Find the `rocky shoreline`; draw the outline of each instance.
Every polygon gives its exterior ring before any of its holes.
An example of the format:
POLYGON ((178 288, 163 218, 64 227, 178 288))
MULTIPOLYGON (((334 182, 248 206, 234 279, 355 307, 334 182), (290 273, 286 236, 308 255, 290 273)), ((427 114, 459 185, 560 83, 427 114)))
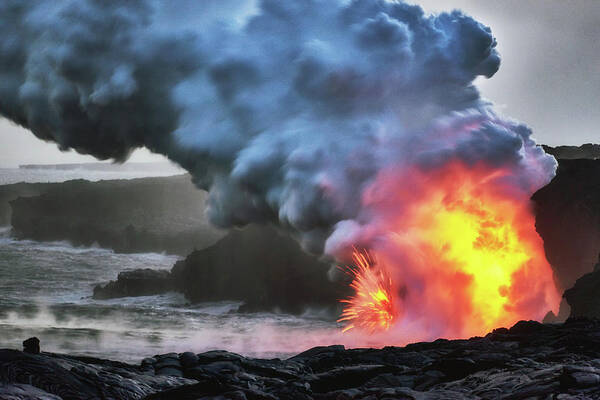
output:
POLYGON ((191 352, 157 355, 143 360, 137 365, 93 358, 47 353, 34 354, 5 349, 0 350, 0 399, 72 400, 85 399, 151 400, 171 399, 393 399, 600 399, 600 320, 572 319, 563 324, 543 324, 532 321, 521 321, 509 329, 499 328, 484 337, 476 337, 466 340, 445 340, 379 349, 346 349, 342 346, 317 347, 285 360, 275 359, 255 359, 224 351, 213 351, 197 354, 191 352))

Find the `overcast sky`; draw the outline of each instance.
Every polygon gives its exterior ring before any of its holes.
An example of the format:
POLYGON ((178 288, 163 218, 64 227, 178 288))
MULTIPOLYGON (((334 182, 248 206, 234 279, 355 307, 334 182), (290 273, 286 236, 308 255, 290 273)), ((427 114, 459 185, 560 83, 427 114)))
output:
MULTIPOLYGON (((417 2, 430 12, 437 12, 458 7, 491 27, 498 41, 498 48, 502 58, 502 64, 498 73, 490 80, 480 79, 478 84, 484 96, 494 102, 502 113, 526 123, 532 127, 538 142, 554 145, 599 142, 600 108, 600 0, 424 0, 417 2)), ((26 163, 57 163, 93 161, 92 157, 79 155, 73 152, 60 152, 54 144, 41 142, 30 133, 4 120, 0 120, 0 166, 13 166, 26 163)), ((161 160, 160 156, 152 155, 147 151, 139 151, 131 158, 136 161, 161 160)))

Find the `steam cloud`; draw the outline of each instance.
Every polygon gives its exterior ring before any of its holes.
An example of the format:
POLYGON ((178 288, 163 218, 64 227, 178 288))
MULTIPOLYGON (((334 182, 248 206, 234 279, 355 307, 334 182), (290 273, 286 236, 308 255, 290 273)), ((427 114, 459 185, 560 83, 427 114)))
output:
POLYGON ((362 195, 382 171, 402 164, 434 169, 456 158, 471 166, 481 162, 514 170, 514 186, 530 193, 553 176, 556 162, 531 140, 528 127, 497 116, 472 83, 479 76, 492 77, 501 64, 490 29, 458 11, 427 16, 419 6, 380 0, 264 0, 257 4, 231 4, 231 15, 213 15, 210 1, 3 0, 0 4, 0 114, 29 129, 41 139, 56 142, 61 149, 72 149, 103 159, 125 160, 133 149, 144 146, 166 156, 188 170, 199 187, 210 191, 208 215, 217 226, 228 227, 253 223, 274 223, 295 234, 309 251, 336 254, 352 234, 366 225, 362 195))

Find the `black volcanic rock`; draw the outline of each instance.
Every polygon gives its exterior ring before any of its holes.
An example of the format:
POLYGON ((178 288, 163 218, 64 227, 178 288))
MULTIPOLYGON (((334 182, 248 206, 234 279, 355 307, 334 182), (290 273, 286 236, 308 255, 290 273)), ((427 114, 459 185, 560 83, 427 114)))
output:
POLYGON ((578 278, 587 273, 592 271, 600 251, 600 160, 588 160, 584 159, 572 160, 562 159, 559 163, 556 177, 547 185, 536 192, 532 197, 535 206, 536 222, 536 229, 544 241, 544 247, 547 259, 552 266, 558 283, 563 289, 570 288, 578 278))
POLYGON ((94 289, 93 294, 93 298, 98 299, 106 299, 133 296, 143 296, 161 294, 175 289, 174 281, 171 276, 168 270, 139 269, 130 271, 126 271, 119 273, 116 281, 112 281, 105 285, 97 285, 94 289))
MULTIPOLYGON (((207 192, 199 190, 192 184, 188 175, 169 177, 91 182, 80 180, 49 184, 41 194, 27 197, 18 197, 10 202, 13 233, 19 238, 47 241, 67 240, 76 245, 90 246, 94 244, 120 252, 162 252, 185 255, 197 248, 202 248, 216 241, 223 234, 211 226, 204 216, 204 204, 207 192)), ((5 189, 11 194, 16 191, 5 189)))
POLYGON ((14 386, 19 386, 23 391, 28 389, 22 385, 29 385, 36 388, 34 394, 45 393, 48 397, 31 397, 23 396, 22 399, 36 398, 45 399, 54 399, 49 395, 54 395, 61 399, 68 400, 98 400, 102 399, 127 400, 141 399, 150 394, 194 383, 195 381, 173 376, 160 376, 148 375, 139 367, 117 362, 83 357, 73 357, 43 353, 38 355, 28 354, 13 350, 0 350, 0 399, 8 398, 3 394, 14 390, 14 386))
POLYGON ((571 317, 583 317, 600 319, 600 259, 599 263, 595 265, 593 272, 586 274, 577 280, 574 286, 564 292, 563 296, 566 300, 571 308, 571 317))
POLYGON ((600 399, 600 320, 570 319, 566 323, 546 325, 531 321, 521 321, 509 329, 500 328, 485 336, 462 340, 439 340, 429 343, 417 343, 402 347, 386 347, 382 349, 346 349, 342 346, 317 347, 285 360, 275 359, 255 359, 224 351, 211 351, 204 353, 171 353, 144 359, 140 366, 93 358, 44 353, 33 355, 13 350, 0 350, 0 398, 10 398, 7 394, 19 392, 23 398, 46 399, 98 399, 138 400, 181 399, 300 399, 304 400, 377 399, 600 399))
POLYGON ((174 265, 170 274, 165 271, 137 270, 120 273, 117 280, 94 289, 94 298, 101 299, 129 296, 137 296, 162 293, 171 290, 182 292, 190 302, 220 301, 227 300, 243 302, 240 312, 280 311, 301 314, 308 308, 325 309, 336 315, 339 311, 339 300, 349 295, 348 281, 332 281, 328 275, 330 265, 303 251, 295 240, 279 233, 274 228, 263 226, 249 226, 241 230, 233 230, 212 246, 194 252, 174 265))
POLYGON ((171 271, 177 286, 191 302, 226 300, 239 300, 244 301, 243 311, 279 310, 292 313, 299 313, 310 307, 324 307, 337 308, 339 299, 348 296, 347 282, 332 282, 328 276, 330 265, 303 251, 297 242, 291 238, 278 233, 274 228, 262 226, 249 226, 242 230, 234 230, 210 247, 192 253, 184 260, 177 262, 171 271))
POLYGON ((38 354, 40 353, 40 341, 37 337, 33 337, 23 341, 23 350, 25 353, 38 354))

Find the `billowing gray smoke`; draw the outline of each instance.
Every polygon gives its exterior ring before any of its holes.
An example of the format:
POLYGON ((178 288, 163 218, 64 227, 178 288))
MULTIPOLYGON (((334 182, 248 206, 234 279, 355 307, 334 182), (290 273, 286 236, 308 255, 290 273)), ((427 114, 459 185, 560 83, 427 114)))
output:
POLYGON ((175 161, 190 172, 198 186, 210 191, 209 215, 214 223, 225 228, 254 222, 275 223, 298 236, 306 248, 319 253, 337 226, 344 226, 361 214, 361 194, 383 168, 399 164, 439 165, 454 157, 472 165, 482 160, 498 166, 527 163, 522 170, 536 170, 529 179, 545 183, 556 165, 530 138, 530 131, 523 125, 499 120, 472 84, 477 76, 491 77, 501 64, 490 29, 458 11, 430 16, 417 6, 381 0, 264 0, 257 4, 234 2, 143 0, 3 0, 0 4, 0 114, 31 130, 39 138, 103 159, 125 160, 133 149, 144 146, 175 161), (461 131, 460 136, 440 134, 440 129, 461 131))

